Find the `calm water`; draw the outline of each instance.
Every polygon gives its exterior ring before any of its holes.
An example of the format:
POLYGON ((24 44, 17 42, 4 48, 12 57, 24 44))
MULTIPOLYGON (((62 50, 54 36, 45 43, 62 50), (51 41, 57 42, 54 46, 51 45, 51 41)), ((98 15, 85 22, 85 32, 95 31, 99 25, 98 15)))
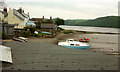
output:
POLYGON ((94 32, 98 32, 111 33, 119 33, 118 28, 111 28, 99 27, 95 27, 81 26, 69 26, 61 25, 58 27, 60 27, 67 30, 72 30, 85 31, 94 32))

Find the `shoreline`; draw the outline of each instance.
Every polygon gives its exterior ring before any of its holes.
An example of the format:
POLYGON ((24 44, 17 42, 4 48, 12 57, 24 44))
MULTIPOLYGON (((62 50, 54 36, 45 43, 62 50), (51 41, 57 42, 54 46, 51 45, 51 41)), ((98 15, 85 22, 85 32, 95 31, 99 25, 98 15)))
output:
POLYGON ((118 28, 112 28, 100 27, 96 27, 82 26, 72 26, 60 25, 59 27, 64 29, 67 30, 74 30, 81 31, 92 32, 96 32, 109 33, 115 33, 120 34, 118 30, 120 29, 118 28))

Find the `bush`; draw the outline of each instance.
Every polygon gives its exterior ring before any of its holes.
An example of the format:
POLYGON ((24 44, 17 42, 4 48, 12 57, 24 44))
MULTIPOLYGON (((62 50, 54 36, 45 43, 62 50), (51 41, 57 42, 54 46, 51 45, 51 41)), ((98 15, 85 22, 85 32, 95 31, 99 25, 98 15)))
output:
POLYGON ((35 27, 29 26, 24 29, 26 31, 30 31, 30 33, 34 33, 36 29, 35 27))
POLYGON ((27 37, 31 36, 31 32, 29 31, 22 31, 21 34, 21 36, 26 37, 27 37))
POLYGON ((63 33, 65 34, 69 34, 74 32, 70 30, 69 30, 64 30, 63 33))
POLYGON ((9 36, 5 33, 3 31, 2 35, 2 39, 9 39, 9 36))

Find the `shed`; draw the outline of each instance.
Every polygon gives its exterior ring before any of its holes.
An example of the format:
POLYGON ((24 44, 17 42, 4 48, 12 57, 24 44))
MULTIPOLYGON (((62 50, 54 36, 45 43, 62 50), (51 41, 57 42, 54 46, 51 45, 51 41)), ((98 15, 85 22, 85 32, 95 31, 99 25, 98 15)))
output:
POLYGON ((57 25, 53 23, 42 23, 41 25, 41 29, 57 29, 57 25))
POLYGON ((57 26, 56 24, 52 23, 42 23, 41 26, 41 30, 44 31, 50 32, 51 34, 55 35, 56 34, 57 26))

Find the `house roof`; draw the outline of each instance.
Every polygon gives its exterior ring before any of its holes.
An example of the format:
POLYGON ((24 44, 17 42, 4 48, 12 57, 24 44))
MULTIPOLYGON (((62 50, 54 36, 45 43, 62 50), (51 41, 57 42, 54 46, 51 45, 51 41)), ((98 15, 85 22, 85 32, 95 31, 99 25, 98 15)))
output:
MULTIPOLYGON (((29 16, 23 12, 20 13, 18 10, 14 9, 13 10, 13 14, 20 19, 23 20, 26 18, 29 18, 29 16)), ((7 17, 8 15, 8 13, 0 10, 0 13, 4 14, 4 17, 7 17)))
POLYGON ((42 23, 41 26, 41 28, 46 28, 47 29, 52 28, 56 28, 58 26, 56 24, 52 23, 42 23))
POLYGON ((23 12, 22 15, 26 18, 30 17, 29 16, 23 12))
POLYGON ((19 18, 19 19, 24 20, 26 18, 15 9, 13 9, 13 14, 19 18))
POLYGON ((33 21, 37 21, 42 18, 32 18, 29 20, 33 21))

